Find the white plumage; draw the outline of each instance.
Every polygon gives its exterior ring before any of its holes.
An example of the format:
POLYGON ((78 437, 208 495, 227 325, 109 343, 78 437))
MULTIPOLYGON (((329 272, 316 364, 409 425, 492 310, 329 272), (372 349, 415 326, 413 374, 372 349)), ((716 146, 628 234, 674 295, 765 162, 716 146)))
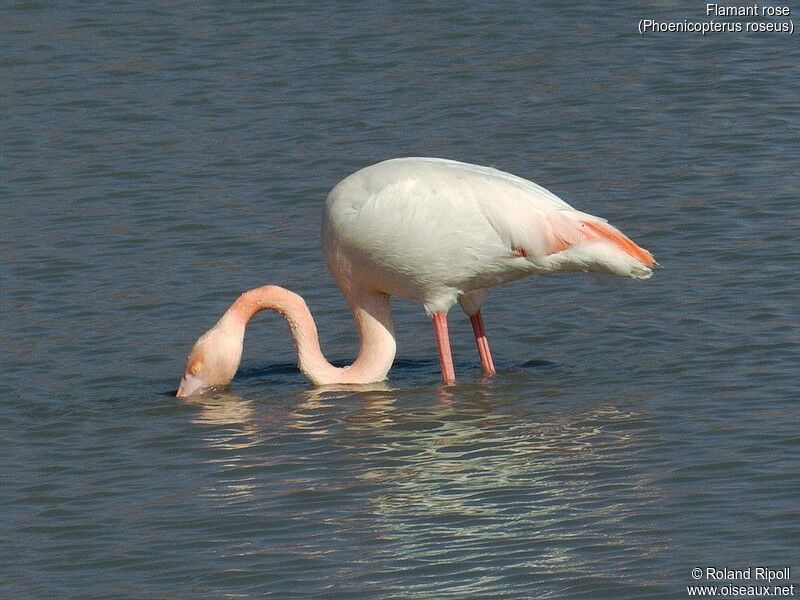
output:
POLYGON ((610 240, 586 228, 586 222, 596 224, 626 239, 602 219, 576 210, 549 191, 529 181, 492 168, 433 158, 401 158, 388 160, 357 171, 339 183, 328 195, 323 223, 323 247, 329 267, 343 289, 359 284, 392 295, 421 300, 429 314, 448 311, 459 298, 475 299, 475 292, 530 274, 560 271, 604 271, 641 279, 651 276, 651 266, 610 240))

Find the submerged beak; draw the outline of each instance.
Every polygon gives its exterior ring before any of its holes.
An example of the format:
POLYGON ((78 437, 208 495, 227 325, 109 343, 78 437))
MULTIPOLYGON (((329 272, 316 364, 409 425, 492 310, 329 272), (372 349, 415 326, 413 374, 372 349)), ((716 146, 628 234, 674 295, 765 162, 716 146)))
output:
POLYGON ((203 382, 197 377, 187 373, 181 380, 180 384, 175 397, 182 398, 186 398, 201 390, 203 386, 203 382))

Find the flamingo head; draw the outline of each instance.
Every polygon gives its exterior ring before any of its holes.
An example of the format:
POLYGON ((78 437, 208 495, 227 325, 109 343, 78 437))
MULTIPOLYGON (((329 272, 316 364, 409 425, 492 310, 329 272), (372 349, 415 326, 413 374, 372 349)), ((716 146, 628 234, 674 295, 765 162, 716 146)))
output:
POLYGON ((206 391, 212 388, 224 387, 232 380, 238 368, 241 359, 244 329, 234 328, 218 323, 198 339, 189 356, 184 374, 181 380, 176 396, 182 398, 206 391))

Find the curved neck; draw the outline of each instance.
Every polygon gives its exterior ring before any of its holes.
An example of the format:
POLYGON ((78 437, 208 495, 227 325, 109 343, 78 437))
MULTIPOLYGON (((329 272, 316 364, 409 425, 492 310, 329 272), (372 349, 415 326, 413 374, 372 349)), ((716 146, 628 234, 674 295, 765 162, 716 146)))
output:
POLYGON ((349 299, 360 340, 360 346, 357 358, 350 366, 340 368, 331 365, 322 354, 315 322, 303 298, 294 292, 278 286, 264 286, 247 291, 237 299, 220 320, 220 325, 244 329, 251 318, 261 310, 273 310, 284 316, 289 325, 298 355, 298 367, 316 385, 373 383, 384 380, 394 360, 396 346, 388 296, 384 294, 365 293, 349 299))

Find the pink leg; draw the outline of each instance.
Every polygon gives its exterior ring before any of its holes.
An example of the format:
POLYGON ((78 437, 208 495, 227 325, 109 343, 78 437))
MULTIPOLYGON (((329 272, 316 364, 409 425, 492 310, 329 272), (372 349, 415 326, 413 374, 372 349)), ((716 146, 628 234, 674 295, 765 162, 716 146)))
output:
POLYGON ((490 376, 496 373, 489 347, 488 340, 486 336, 483 322, 481 312, 477 311, 474 315, 470 315, 470 319, 473 329, 480 357, 482 367, 485 375, 490 376))
POLYGON ((433 317, 433 323, 442 375, 443 381, 446 385, 451 385, 455 384, 455 373, 449 338, 447 322, 447 315, 444 313, 436 313, 433 317))

